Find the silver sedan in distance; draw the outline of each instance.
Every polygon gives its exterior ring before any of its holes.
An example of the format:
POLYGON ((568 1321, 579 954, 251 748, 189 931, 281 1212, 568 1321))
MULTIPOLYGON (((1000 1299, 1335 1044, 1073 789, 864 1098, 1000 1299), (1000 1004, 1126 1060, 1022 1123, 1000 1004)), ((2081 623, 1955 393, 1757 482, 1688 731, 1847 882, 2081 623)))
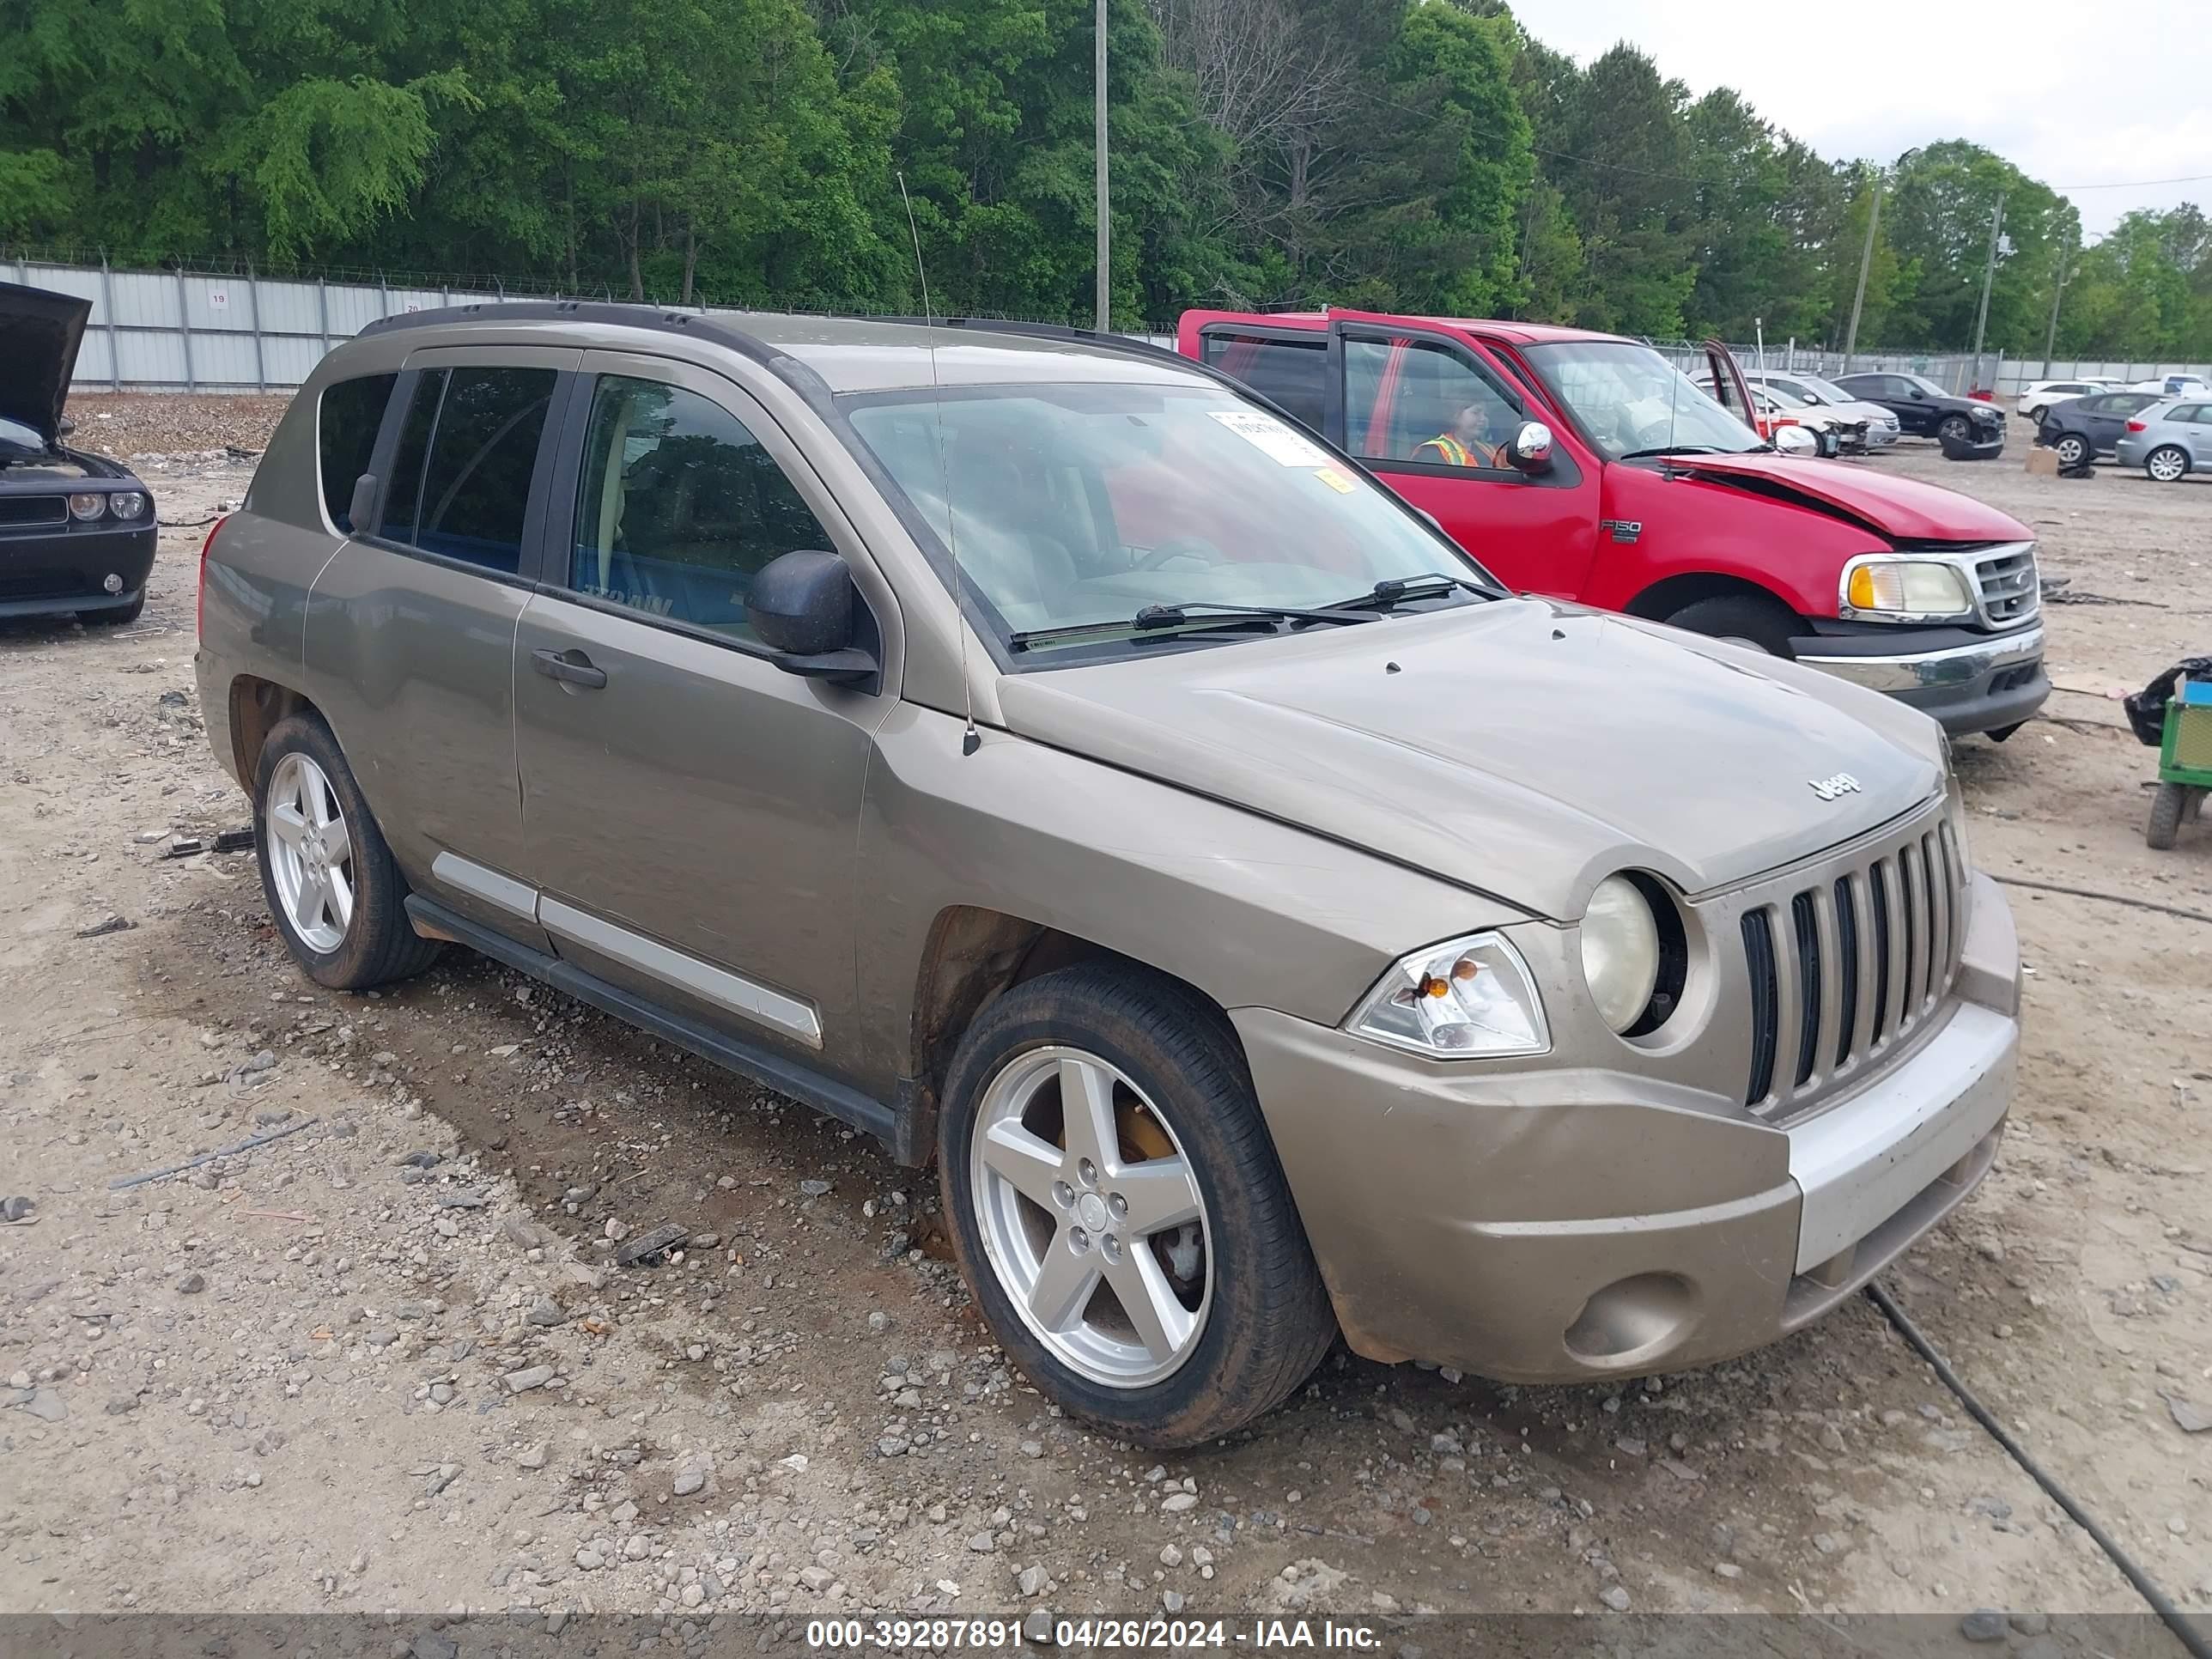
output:
POLYGON ((2154 483, 2178 483, 2192 472, 2212 467, 2212 400, 2185 397, 2146 407, 2130 418, 2116 446, 2116 459, 2122 466, 2140 466, 2154 483))

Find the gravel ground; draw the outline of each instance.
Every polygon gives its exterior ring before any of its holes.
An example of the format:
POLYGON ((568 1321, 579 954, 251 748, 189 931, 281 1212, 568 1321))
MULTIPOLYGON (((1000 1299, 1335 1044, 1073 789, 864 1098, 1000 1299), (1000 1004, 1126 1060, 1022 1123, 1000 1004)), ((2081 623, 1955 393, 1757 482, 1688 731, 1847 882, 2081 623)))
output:
MULTIPOLYGON (((9 1143, 0 1262, 0 1610, 658 1612, 672 1621, 778 1611, 1319 1613, 1686 1611, 1944 1613, 1944 1634, 1973 1608, 2138 1612, 2125 1581, 1974 1425, 1864 1302, 1770 1352, 1706 1371, 1588 1389, 1522 1389, 1334 1355, 1291 1405, 1227 1444, 1162 1460, 1062 1422, 993 1347, 945 1260, 933 1185, 845 1130, 468 957, 385 995, 335 996, 297 974, 266 922, 251 854, 166 857, 165 838, 243 823, 247 805, 210 757, 189 665, 198 523, 242 494, 252 467, 207 452, 258 446, 270 413, 216 399, 83 399, 80 431, 122 425, 148 464, 167 531, 143 623, 114 634, 19 623, 0 634, 0 1116, 9 1143), (665 1220, 690 1230, 681 1252, 624 1267, 621 1244, 665 1220), (224 1152, 142 1185, 113 1182, 224 1152)), ((2011 892, 2032 973, 2020 1095, 1999 1169, 1973 1200, 1890 1274, 1891 1285, 1999 1413, 2183 1601, 2212 1606, 2212 1187, 2205 1136, 2212 1068, 2193 981, 2211 934, 2203 921, 2016 887, 2011 892)), ((1977 860, 1993 872, 2212 912, 2212 833, 2156 855, 2141 840, 2152 766, 2106 694, 2212 642, 2212 483, 2045 480, 1910 447, 1870 465, 1973 490, 2032 522, 2073 599, 2048 616, 2060 695, 2007 745, 1961 744, 1977 860)), ((2033 1659, 2036 1624, 1995 1633, 2033 1659)))

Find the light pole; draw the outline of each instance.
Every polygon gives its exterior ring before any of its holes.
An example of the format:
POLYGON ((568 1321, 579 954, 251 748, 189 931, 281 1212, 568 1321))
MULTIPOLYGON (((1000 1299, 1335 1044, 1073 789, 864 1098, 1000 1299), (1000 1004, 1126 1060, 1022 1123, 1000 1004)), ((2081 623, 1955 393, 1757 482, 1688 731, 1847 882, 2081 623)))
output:
POLYGON ((1102 334, 1109 331, 1111 295, 1109 192, 1109 189, 1108 37, 1109 0, 1096 0, 1094 58, 1095 97, 1095 185, 1097 228, 1096 329, 1102 334))
POLYGON ((2073 250, 2069 240, 2061 243, 2054 283, 2053 300, 2046 333, 2045 353, 2042 371, 2043 379, 2050 377, 2063 292, 2069 276, 2067 265, 2073 250))
POLYGON ((1972 373, 1978 386, 1981 356, 1996 264, 1998 254, 2005 196, 2005 191, 2001 187, 1996 198, 1984 275, 1978 312, 1972 373))
MULTIPOLYGON (((1882 173, 1876 168, 1872 179, 1869 218, 1844 350, 1843 372, 1850 372, 1876 236, 1882 198, 1882 173)), ((1906 163, 1919 152, 1917 145, 1901 153, 1891 169, 1900 175, 1906 163)))

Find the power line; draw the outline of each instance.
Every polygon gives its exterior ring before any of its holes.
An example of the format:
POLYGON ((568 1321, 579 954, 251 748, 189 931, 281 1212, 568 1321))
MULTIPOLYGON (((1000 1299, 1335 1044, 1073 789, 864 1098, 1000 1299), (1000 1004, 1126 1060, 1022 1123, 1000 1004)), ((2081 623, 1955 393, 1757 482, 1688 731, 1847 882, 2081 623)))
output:
POLYGON ((2212 181, 2212 173, 2146 180, 2060 185, 2049 187, 2062 192, 2098 190, 2143 188, 2163 185, 2212 181))

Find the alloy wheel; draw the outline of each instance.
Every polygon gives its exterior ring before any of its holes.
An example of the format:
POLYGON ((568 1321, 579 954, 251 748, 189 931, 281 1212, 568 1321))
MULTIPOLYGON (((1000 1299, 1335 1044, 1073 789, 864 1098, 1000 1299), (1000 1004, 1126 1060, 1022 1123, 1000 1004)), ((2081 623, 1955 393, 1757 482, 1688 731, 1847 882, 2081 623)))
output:
POLYGON ((1122 1389, 1142 1388, 1170 1376, 1190 1357, 1204 1332, 1212 1301, 1213 1261, 1206 1206, 1189 1159, 1164 1115, 1127 1076, 1103 1058, 1075 1048, 1055 1045, 1027 1050, 1009 1060, 983 1092, 972 1139, 970 1172, 981 1241, 993 1273, 1020 1318, 1059 1360, 1094 1384, 1122 1389))
POLYGON ((2062 465, 2069 468, 2079 465, 2087 456, 2087 442, 2077 434, 2068 434, 2058 441, 2055 447, 2057 458, 2062 465))
POLYGON ((328 954, 340 948, 353 918, 356 892, 351 835, 328 777, 309 756, 295 750, 280 759, 271 775, 265 814, 269 866, 284 915, 301 940, 316 953, 328 954))
POLYGON ((2145 468, 2152 480, 2165 483, 2179 481, 2187 470, 2186 458, 2179 449, 2169 447, 2156 450, 2148 459, 2145 468))

